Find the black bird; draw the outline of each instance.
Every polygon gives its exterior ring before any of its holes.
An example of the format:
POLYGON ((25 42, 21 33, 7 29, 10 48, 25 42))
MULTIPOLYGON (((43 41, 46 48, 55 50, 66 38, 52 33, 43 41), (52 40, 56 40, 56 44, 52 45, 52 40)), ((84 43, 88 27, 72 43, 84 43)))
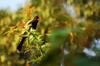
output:
MULTIPOLYGON (((28 24, 32 24, 31 25, 28 30, 29 32, 32 27, 32 29, 36 29, 39 17, 37 16, 33 17, 35 18, 28 24)), ((21 51, 23 45, 25 40, 27 37, 23 36, 25 37, 22 37, 22 39, 18 46, 17 45, 17 50, 20 51, 21 51)), ((25 31, 23 35, 26 35, 26 33, 25 31)))

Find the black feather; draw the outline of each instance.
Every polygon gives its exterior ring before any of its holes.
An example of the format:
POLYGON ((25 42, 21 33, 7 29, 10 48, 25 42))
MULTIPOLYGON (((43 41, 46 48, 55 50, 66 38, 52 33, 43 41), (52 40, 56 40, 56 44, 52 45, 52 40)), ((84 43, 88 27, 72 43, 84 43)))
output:
MULTIPOLYGON (((29 32, 31 28, 36 29, 39 17, 37 16, 33 17, 35 18, 28 24, 32 24, 31 25, 28 30, 29 32)), ((22 39, 20 43, 19 44, 18 43, 17 50, 21 51, 22 48, 25 40, 26 40, 27 37, 22 37, 22 39)), ((23 35, 26 35, 26 33, 25 31, 23 35)))

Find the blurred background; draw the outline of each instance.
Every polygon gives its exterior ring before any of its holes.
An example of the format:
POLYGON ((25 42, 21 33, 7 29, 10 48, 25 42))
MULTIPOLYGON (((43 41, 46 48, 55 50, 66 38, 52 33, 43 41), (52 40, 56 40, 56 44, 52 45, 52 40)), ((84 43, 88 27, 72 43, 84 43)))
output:
POLYGON ((0 66, 100 66, 100 20, 100 0, 0 0, 0 66), (29 32, 27 29, 28 25, 27 23, 32 20, 35 16, 39 16, 39 22, 36 30, 33 30, 29 32), (27 33, 27 38, 25 42, 21 52, 18 52, 16 48, 21 40, 21 39, 23 35, 22 33, 26 31, 27 33))

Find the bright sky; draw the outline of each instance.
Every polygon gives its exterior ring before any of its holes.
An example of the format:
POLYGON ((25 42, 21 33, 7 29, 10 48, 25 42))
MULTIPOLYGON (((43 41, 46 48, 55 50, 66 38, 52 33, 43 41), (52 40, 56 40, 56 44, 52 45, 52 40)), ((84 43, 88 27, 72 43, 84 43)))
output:
POLYGON ((26 0, 0 0, 0 9, 10 8, 12 11, 16 11, 19 7, 24 5, 26 2, 26 0))

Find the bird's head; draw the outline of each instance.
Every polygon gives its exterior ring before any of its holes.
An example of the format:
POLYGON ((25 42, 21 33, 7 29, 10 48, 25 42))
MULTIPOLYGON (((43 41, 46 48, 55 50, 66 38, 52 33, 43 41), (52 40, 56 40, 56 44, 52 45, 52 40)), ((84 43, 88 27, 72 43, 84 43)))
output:
POLYGON ((39 18, 39 16, 35 16, 34 19, 34 20, 38 20, 39 18))

